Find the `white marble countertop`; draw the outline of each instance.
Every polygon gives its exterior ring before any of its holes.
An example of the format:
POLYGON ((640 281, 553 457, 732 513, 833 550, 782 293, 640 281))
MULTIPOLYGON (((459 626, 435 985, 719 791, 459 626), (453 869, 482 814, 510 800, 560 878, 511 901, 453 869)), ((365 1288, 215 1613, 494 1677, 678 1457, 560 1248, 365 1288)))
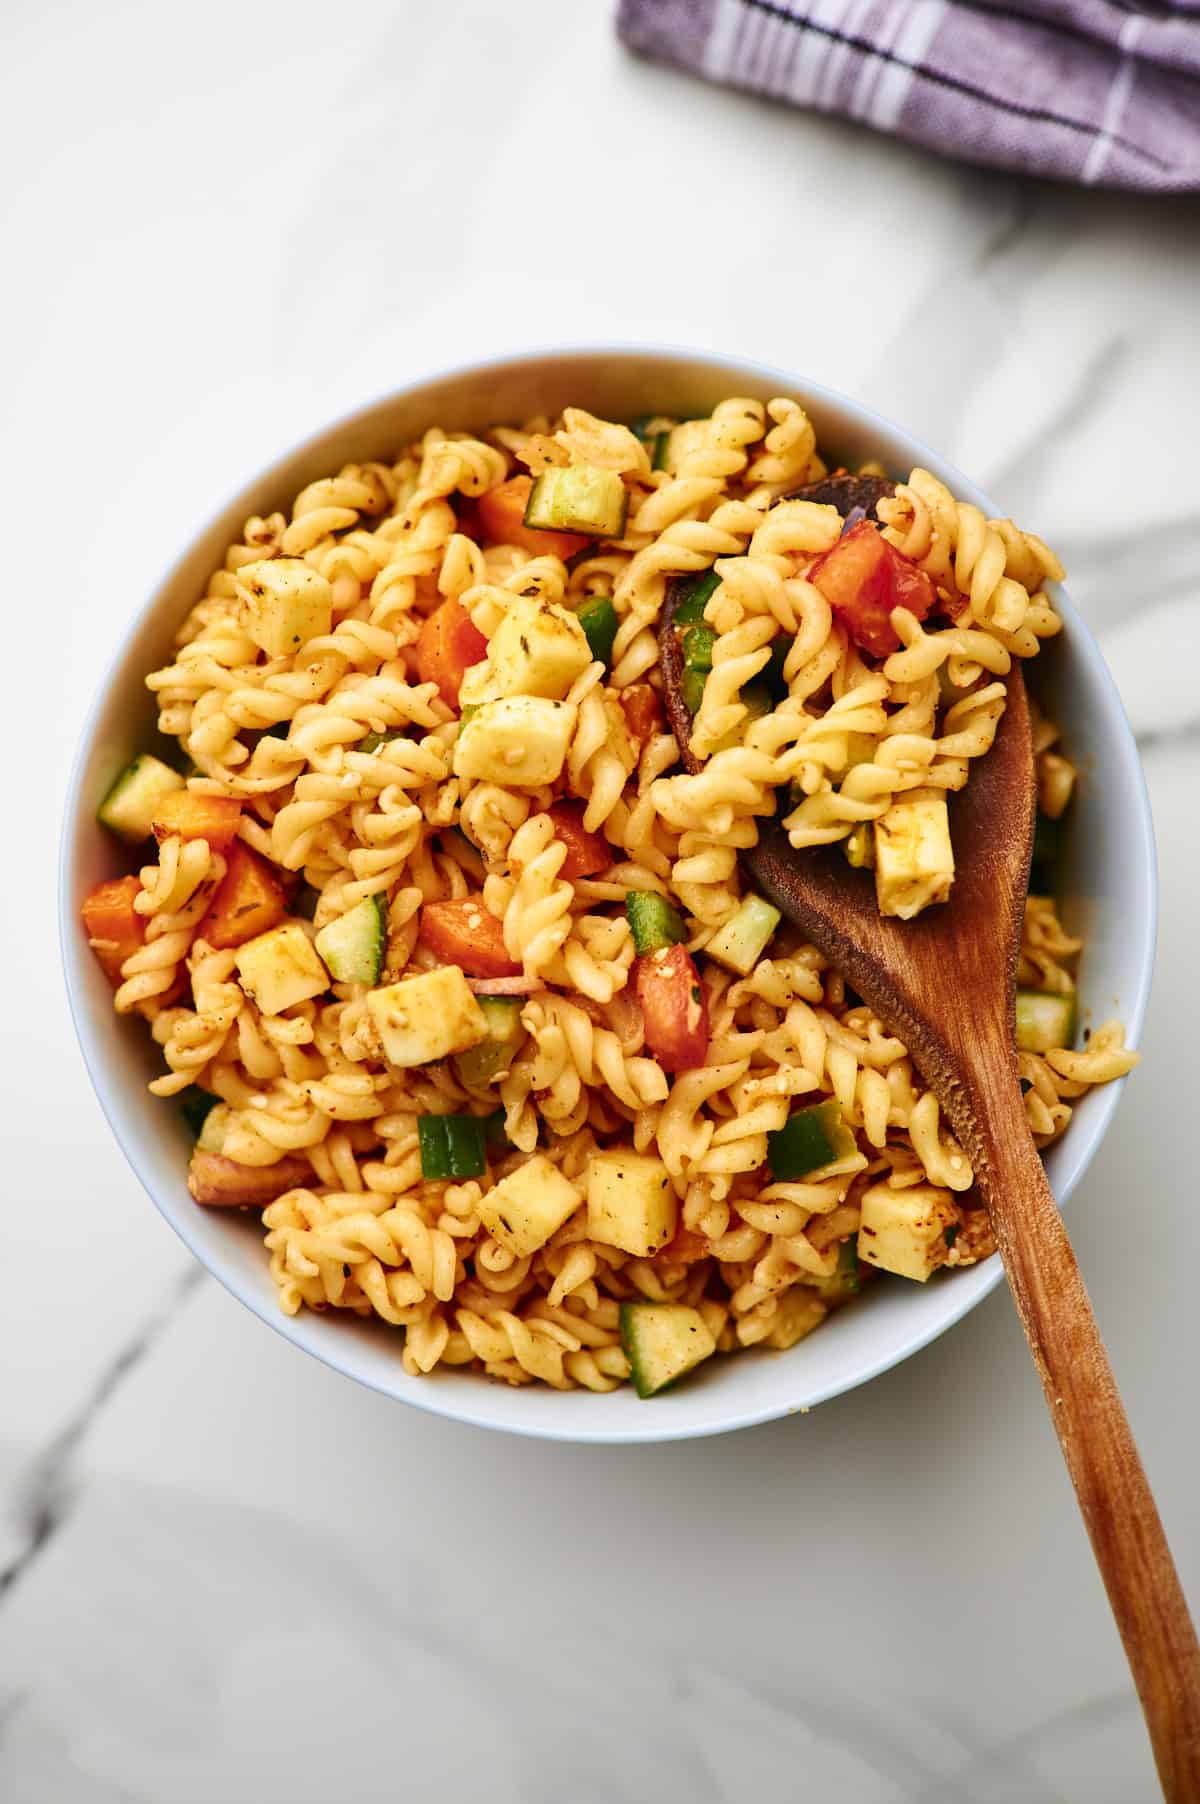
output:
POLYGON ((0 21, 0 140, 4 148, 0 451, 6 499, 7 999, 3 1020, 6 1173, 0 1349, 0 1795, 13 1804, 195 1804, 488 1797, 492 1804, 811 1800, 816 1804, 1136 1804, 1157 1794, 1127 1675, 1007 1293, 897 1371, 810 1416, 724 1439, 640 1451, 531 1444, 447 1424, 358 1390, 272 1336, 194 1266, 128 1172, 87 1085, 61 993, 51 897, 61 787, 86 703, 122 626, 185 534, 268 456, 321 420, 429 368, 532 342, 650 337, 746 351, 849 390, 912 424, 1064 552, 1075 597, 1106 639, 1146 750, 1165 884, 1159 975, 1143 1050, 1113 1133, 1071 1208, 1072 1231, 1186 1582, 1200 1601, 1199 1329, 1190 1266, 1200 1247, 1190 1148, 1196 1059, 1185 1029, 1200 1001, 1195 924, 1200 516, 1194 433, 1200 394, 1200 213, 1192 206, 1077 193, 949 166, 852 129, 710 90, 623 56, 604 0, 316 5, 56 1, 0 21))

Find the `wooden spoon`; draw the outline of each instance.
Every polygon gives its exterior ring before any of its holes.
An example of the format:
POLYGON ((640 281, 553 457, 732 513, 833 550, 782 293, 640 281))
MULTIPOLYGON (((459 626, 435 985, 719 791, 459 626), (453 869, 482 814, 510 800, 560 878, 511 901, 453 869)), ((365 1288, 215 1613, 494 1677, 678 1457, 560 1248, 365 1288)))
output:
MULTIPOLYGON (((777 822, 760 821, 758 847, 742 855, 753 885, 798 926, 908 1047, 972 1163, 1140 1697, 1164 1793, 1170 1804, 1200 1802, 1200 1647, 1076 1261, 1027 1123, 1015 1051, 1014 989, 1031 853, 1035 806, 1030 720, 1023 677, 1015 664, 1008 681, 1008 702, 992 751, 974 767, 969 785, 950 803, 957 872, 950 900, 906 922, 879 916, 871 872, 852 869, 839 847, 794 851, 777 822)), ((681 694, 682 657, 673 617, 685 585, 674 584, 660 623, 660 654, 668 715, 687 770, 702 768, 689 746, 691 719, 681 694)), ((835 505, 874 505, 875 496, 838 494, 835 505)))

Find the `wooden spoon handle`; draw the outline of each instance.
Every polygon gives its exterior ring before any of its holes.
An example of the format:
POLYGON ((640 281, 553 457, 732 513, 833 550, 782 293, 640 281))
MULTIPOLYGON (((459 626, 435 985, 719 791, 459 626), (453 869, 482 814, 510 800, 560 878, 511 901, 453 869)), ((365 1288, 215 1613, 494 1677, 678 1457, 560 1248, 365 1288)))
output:
POLYGON ((1130 1429, 1079 1268, 1025 1119, 1018 1086, 1008 1081, 976 1097, 976 1118, 987 1152, 977 1174, 1009 1280, 1139 1694, 1165 1798, 1169 1804, 1196 1804, 1200 1797, 1200 1648, 1158 1512, 1130 1429))

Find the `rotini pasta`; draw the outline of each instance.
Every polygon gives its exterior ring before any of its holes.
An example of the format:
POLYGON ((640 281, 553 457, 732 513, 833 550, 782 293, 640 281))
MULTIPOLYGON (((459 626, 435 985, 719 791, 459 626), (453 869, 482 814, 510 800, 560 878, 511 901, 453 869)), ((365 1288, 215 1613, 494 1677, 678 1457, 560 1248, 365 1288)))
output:
MULTIPOLYGON (((506 1383, 608 1391, 632 1378, 645 1395, 711 1353, 793 1347, 883 1269, 919 1280, 993 1250, 969 1164, 904 1046, 799 934, 746 894, 739 855, 777 811, 796 847, 842 842, 858 862, 881 857, 890 813, 903 801, 936 812, 993 743, 1013 657, 1030 657, 1059 624, 1046 589, 1062 572, 1042 541, 960 502, 924 470, 877 489, 876 518, 847 522, 802 406, 731 397, 701 420, 610 423, 580 409, 473 436, 432 428, 393 461, 354 465, 308 484, 286 512, 252 517, 181 626, 172 662, 146 679, 189 774, 143 757, 115 785, 100 815, 131 843, 155 836, 155 857, 88 896, 83 920, 123 1012, 144 1015, 166 1065, 150 1089, 181 1101, 199 1133, 188 1180, 198 1203, 259 1206, 281 1309, 343 1311, 388 1323, 411 1375, 464 1365, 506 1383), (683 581, 691 598, 683 627, 698 770, 683 772, 662 705, 657 626, 671 585, 683 581), (698 1352, 672 1361, 670 1332, 682 1322, 698 1352), (833 565, 858 544, 859 589, 833 565)), ((1075 965, 1081 950, 1040 881, 1028 899, 1019 970, 1019 1061, 1030 1128, 1043 1146, 1064 1132, 1078 1097, 1136 1062, 1114 1021, 1075 1041, 1075 965)), ((1034 711, 1041 869, 1077 779, 1052 723, 1034 711)))

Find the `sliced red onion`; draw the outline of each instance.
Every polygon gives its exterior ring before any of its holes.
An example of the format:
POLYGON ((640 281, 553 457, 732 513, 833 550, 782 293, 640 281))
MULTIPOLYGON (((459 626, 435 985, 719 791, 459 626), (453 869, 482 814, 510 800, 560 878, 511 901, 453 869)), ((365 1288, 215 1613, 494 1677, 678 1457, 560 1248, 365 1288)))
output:
POLYGON ((503 996, 508 995, 516 996, 532 994, 538 986, 534 980, 521 976, 483 978, 468 978, 468 986, 475 994, 503 996))
POLYGON ((849 511, 845 518, 840 536, 844 536, 856 525, 867 518, 866 510, 861 506, 856 506, 849 511))

